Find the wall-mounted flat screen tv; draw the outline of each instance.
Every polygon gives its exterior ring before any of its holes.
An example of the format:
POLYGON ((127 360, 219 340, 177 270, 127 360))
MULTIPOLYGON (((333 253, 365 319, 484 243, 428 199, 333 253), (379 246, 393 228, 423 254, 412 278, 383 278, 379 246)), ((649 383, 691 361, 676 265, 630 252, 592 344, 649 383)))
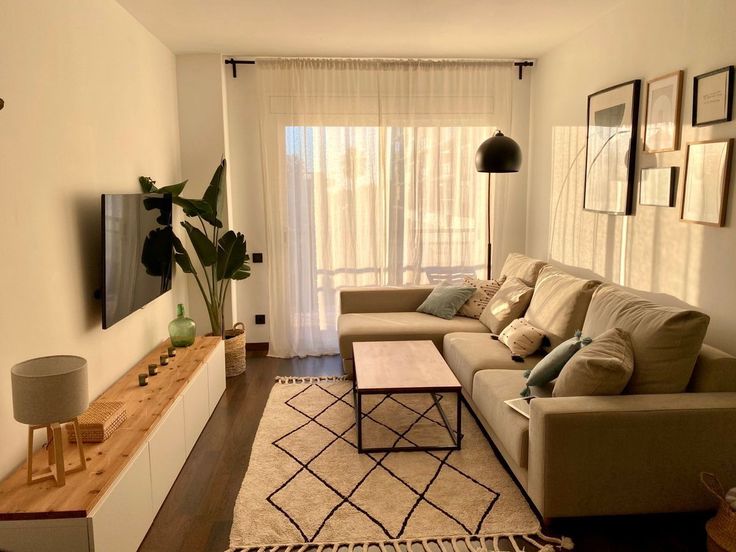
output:
POLYGON ((102 327, 108 328, 171 289, 173 264, 172 233, 172 200, 170 195, 156 194, 102 194, 102 255, 103 259, 102 314, 102 327))

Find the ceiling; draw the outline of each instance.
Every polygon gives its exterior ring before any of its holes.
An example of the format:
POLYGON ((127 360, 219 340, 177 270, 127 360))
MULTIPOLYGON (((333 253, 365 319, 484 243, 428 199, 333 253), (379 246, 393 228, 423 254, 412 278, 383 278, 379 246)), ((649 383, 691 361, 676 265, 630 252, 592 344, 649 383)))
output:
POLYGON ((523 58, 536 57, 589 25, 596 19, 616 6, 620 0, 267 0, 117 0, 127 10, 175 53, 216 53, 255 56, 413 57, 523 58))

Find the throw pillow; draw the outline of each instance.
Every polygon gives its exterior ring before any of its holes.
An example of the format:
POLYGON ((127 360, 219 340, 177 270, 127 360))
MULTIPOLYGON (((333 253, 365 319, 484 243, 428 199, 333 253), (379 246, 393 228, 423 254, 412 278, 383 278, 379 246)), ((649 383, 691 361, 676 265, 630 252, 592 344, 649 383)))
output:
POLYGON ((548 354, 532 369, 524 374, 527 379, 526 386, 519 395, 524 396, 530 396, 530 387, 543 386, 557 378, 563 368, 570 358, 578 352, 582 347, 590 344, 592 340, 589 337, 583 338, 579 329, 573 338, 568 339, 556 347, 548 354))
POLYGON ((481 280, 467 276, 463 278, 463 285, 475 287, 477 289, 466 302, 462 305, 457 314, 461 316, 479 319, 481 314, 490 301, 498 291, 506 278, 487 280, 481 280))
POLYGON ((499 340, 510 349, 513 358, 516 360, 516 357, 522 359, 536 352, 540 347, 545 336, 543 332, 530 324, 523 317, 513 321, 503 330, 499 336, 499 340))
POLYGON ((446 282, 442 282, 434 288, 425 301, 417 308, 417 312, 421 312, 439 317, 445 319, 452 319, 460 308, 475 291, 475 287, 452 285, 446 282))
POLYGON ((620 328, 611 328, 599 336, 589 345, 580 349, 565 365, 555 383, 553 397, 576 396, 609 395, 617 395, 623 392, 634 371, 634 352, 629 334, 620 328))
POLYGON ((514 320, 522 317, 531 299, 534 290, 517 277, 509 277, 501 286, 499 290, 482 313, 479 320, 495 334, 499 334, 514 320))

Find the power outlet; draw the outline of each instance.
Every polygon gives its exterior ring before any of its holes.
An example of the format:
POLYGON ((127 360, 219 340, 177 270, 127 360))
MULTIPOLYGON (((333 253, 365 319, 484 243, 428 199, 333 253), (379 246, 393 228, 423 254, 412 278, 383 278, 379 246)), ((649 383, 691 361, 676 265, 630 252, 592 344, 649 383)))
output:
POLYGON ((262 263, 263 261, 263 253, 253 253, 252 255, 252 259, 253 263, 262 263))
POLYGON ((266 315, 264 314, 256 314, 255 317, 255 324, 258 325, 264 325, 266 322, 266 315))

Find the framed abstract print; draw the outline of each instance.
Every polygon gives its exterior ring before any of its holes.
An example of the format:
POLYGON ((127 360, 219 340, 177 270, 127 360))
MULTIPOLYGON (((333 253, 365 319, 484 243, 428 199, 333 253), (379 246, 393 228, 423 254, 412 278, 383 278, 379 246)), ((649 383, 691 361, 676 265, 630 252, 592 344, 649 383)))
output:
POLYGON ((674 151, 678 150, 680 145, 680 120, 683 70, 662 76, 647 82, 646 115, 643 142, 644 151, 648 153, 654 153, 674 151))
POLYGON ((635 162, 641 80, 633 80, 596 92, 588 97, 588 112, 584 204, 585 210, 617 215, 630 215, 632 208, 632 193, 635 177, 634 169, 635 162))
POLYGON ((688 145, 684 186, 682 195, 681 220, 685 221, 714 226, 721 226, 725 225, 726 205, 728 190, 733 139, 691 143, 688 145))

